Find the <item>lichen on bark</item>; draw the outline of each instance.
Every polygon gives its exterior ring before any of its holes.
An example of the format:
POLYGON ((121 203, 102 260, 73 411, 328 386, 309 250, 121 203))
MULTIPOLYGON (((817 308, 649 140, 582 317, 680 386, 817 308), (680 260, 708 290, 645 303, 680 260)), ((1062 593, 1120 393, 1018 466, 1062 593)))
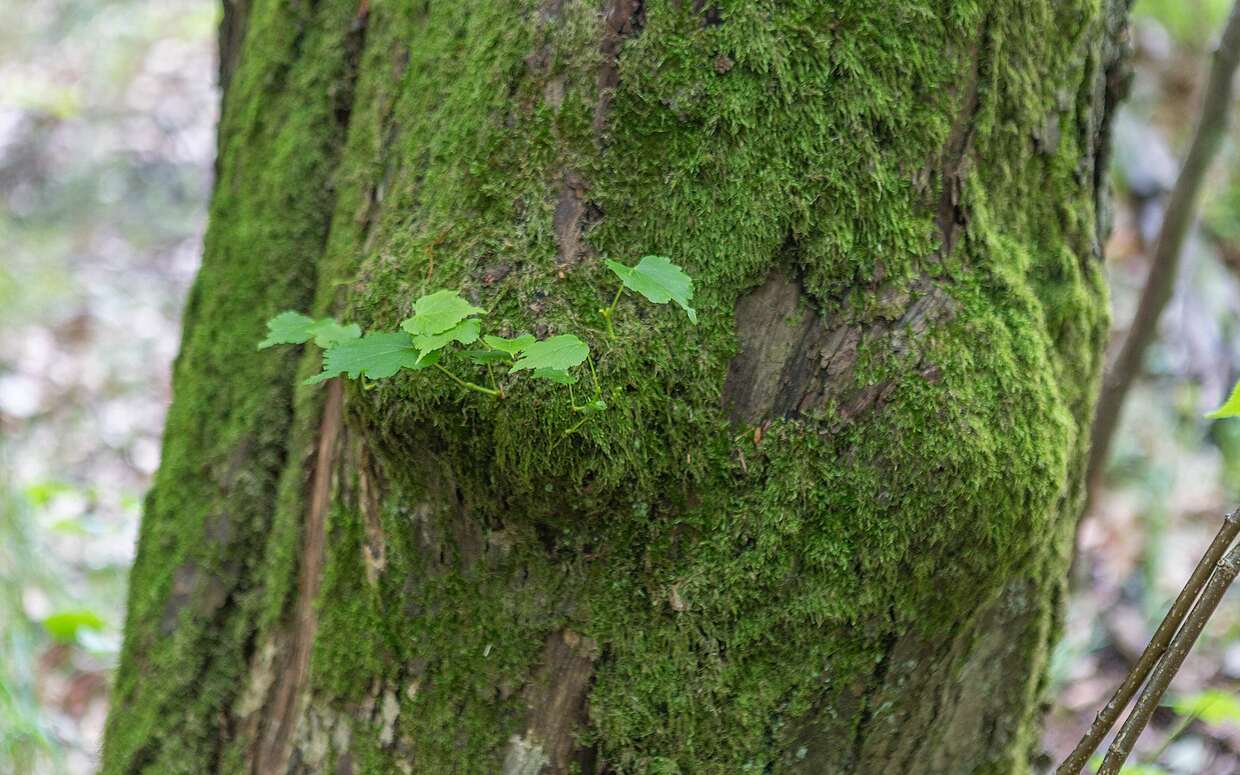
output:
POLYGON ((670 0, 415 3, 321 0, 311 5, 251 2, 223 113, 221 166, 204 269, 192 302, 161 474, 147 507, 121 674, 105 752, 105 771, 734 773, 739 772, 1024 772, 1055 618, 1107 314, 1098 254, 1098 127, 1120 10, 1093 2, 697 2, 670 0), (580 333, 591 340, 610 409, 567 437, 575 418, 559 388, 524 385, 497 402, 414 373, 329 401, 295 383, 314 363, 253 352, 265 314, 302 305, 390 330, 422 291, 461 287, 507 333, 580 333), (695 277, 700 324, 625 300, 613 342, 597 313, 616 288, 601 260, 648 253, 671 255, 695 277), (306 558, 307 536, 322 542, 322 569, 306 558), (195 681, 208 690, 175 708, 195 681), (312 495, 328 492, 320 524, 312 495))

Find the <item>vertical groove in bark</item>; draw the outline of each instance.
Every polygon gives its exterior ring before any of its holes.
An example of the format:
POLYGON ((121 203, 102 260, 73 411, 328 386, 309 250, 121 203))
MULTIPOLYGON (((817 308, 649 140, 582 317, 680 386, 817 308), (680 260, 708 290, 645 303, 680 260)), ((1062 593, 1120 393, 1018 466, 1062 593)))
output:
POLYGON ((524 693, 524 701, 528 709, 523 733, 510 739, 504 758, 503 775, 567 775, 575 771, 583 774, 592 772, 592 758, 589 749, 578 746, 576 737, 587 723, 586 698, 593 673, 593 663, 598 657, 598 645, 591 639, 567 629, 555 631, 548 636, 540 658, 540 665, 524 693))
POLYGON ((287 771, 296 723, 300 719, 308 680, 310 657, 317 629, 316 607, 325 548, 327 516, 332 500, 332 489, 342 442, 343 418, 343 390, 339 380, 333 380, 327 388, 303 528, 297 594, 286 642, 279 647, 283 654, 283 664, 278 667, 267 703, 258 712, 265 723, 254 752, 251 772, 255 775, 276 775, 287 771))

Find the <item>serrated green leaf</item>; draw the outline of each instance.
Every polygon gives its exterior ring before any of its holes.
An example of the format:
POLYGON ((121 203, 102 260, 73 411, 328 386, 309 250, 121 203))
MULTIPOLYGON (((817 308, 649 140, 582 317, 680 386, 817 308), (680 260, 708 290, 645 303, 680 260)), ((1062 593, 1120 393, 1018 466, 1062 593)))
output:
POLYGON ((483 336, 483 342, 493 349, 514 357, 530 345, 537 341, 533 335, 525 334, 511 339, 490 335, 483 336))
POLYGON ((473 318, 461 321, 453 327, 440 333, 431 335, 416 335, 412 337, 413 346, 424 356, 440 350, 448 344, 455 341, 464 344, 471 344, 478 340, 480 332, 480 321, 473 318))
POLYGON ((578 381, 576 376, 565 370, 549 368, 539 368, 533 370, 531 376, 535 378, 545 379, 559 384, 568 385, 574 384, 578 381))
POLYGON ((258 346, 258 350, 281 344, 301 344, 313 338, 317 346, 325 348, 341 342, 360 337, 362 332, 357 324, 344 325, 332 318, 313 319, 295 311, 286 311, 267 321, 268 335, 258 346))
POLYGON ((665 257, 649 255, 641 258, 636 266, 630 267, 609 259, 605 263, 620 279, 625 287, 641 294, 651 302, 661 304, 674 301, 685 310, 691 322, 696 324, 697 320, 696 312, 690 305, 694 290, 692 279, 678 266, 665 257))
POLYGON ((315 322, 312 328, 312 334, 316 345, 325 349, 339 343, 360 338, 362 329, 356 323, 348 324, 342 324, 333 318, 324 318, 315 322))
POLYGON ((1240 723, 1240 699, 1233 693, 1215 689, 1207 689, 1196 693, 1177 698, 1172 704, 1173 711, 1186 718, 1199 718, 1209 724, 1217 724, 1223 722, 1240 723))
POLYGON ((523 353, 510 370, 510 374, 523 370, 536 370, 545 369, 557 371, 565 371, 584 362, 589 354, 588 346, 576 336, 569 334, 562 334, 529 345, 524 349, 523 353))
POLYGON ((1240 383, 1238 383, 1225 403, 1219 408, 1205 415, 1207 419, 1220 419, 1232 417, 1240 417, 1240 383))
POLYGON ((461 352, 461 354, 477 364, 489 364, 510 363, 510 357, 504 353, 494 350, 469 350, 461 352))
POLYGON ((401 322, 401 328, 414 336, 428 336, 441 333, 455 327, 462 321, 474 315, 484 313, 484 309, 472 305, 455 290, 442 290, 422 297, 415 301, 413 311, 415 315, 401 322))
POLYGON ((374 379, 390 377, 402 368, 420 369, 433 364, 439 358, 419 360, 419 352, 414 347, 408 334, 392 332, 377 332, 368 334, 358 339, 344 342, 327 349, 324 354, 324 367, 321 373, 305 380, 305 384, 314 384, 325 381, 344 373, 350 378, 364 376, 374 379))
POLYGON ((311 338, 316 321, 309 317, 294 311, 285 311, 270 319, 267 323, 267 337, 258 344, 258 349, 263 349, 280 344, 302 344, 311 338))

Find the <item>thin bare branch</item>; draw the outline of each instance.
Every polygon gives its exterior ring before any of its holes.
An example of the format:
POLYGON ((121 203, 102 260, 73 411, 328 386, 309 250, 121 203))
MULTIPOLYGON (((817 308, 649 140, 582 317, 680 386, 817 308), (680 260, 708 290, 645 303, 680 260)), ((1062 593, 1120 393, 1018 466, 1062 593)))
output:
POLYGON ((1132 711, 1113 741, 1097 775, 1118 775, 1137 739, 1148 723, 1169 685, 1225 593, 1240 570, 1240 546, 1236 546, 1220 561, 1202 593, 1201 597, 1186 619, 1183 627, 1172 640, 1166 654, 1154 669, 1146 686, 1137 700, 1132 711))
POLYGON ((1087 481, 1091 494, 1096 487, 1102 468, 1106 461, 1127 393, 1140 370, 1146 350, 1156 335, 1158 322, 1172 295, 1179 269, 1182 247, 1195 219, 1198 199, 1208 170, 1217 154, 1227 130, 1233 97, 1233 78, 1240 60, 1240 5, 1239 1, 1233 8, 1213 55, 1196 130, 1182 169, 1171 192, 1155 247, 1150 270, 1134 319, 1114 365, 1109 370, 1102 389, 1092 429, 1092 445, 1087 471, 1087 481))
POLYGON ((1240 508, 1223 517, 1223 524, 1134 666, 1116 691, 1096 716, 1089 729, 1073 751, 1056 771, 1056 775, 1077 775, 1117 720, 1134 695, 1168 649, 1173 637, 1227 549, 1240 533, 1240 508))

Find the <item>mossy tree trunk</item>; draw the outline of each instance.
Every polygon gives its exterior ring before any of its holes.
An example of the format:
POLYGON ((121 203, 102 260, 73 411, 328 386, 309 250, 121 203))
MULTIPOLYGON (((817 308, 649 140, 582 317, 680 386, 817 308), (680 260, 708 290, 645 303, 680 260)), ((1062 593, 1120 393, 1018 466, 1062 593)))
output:
POLYGON ((105 773, 1010 773, 1026 771, 1060 602, 1107 317, 1100 256, 1106 123, 1118 87, 1123 1, 757 0, 229 0, 223 20, 221 155, 203 266, 189 302, 162 467, 147 503, 104 759, 105 773), (516 387, 500 402, 419 371, 375 385, 298 386, 317 366, 316 351, 254 351, 268 316, 291 307, 391 330, 422 291, 460 287, 509 332, 575 332, 591 340, 610 408, 577 431, 562 387, 516 387), (614 341, 597 313, 617 287, 601 260, 669 255, 697 278, 699 326, 674 310, 623 300, 614 341))

